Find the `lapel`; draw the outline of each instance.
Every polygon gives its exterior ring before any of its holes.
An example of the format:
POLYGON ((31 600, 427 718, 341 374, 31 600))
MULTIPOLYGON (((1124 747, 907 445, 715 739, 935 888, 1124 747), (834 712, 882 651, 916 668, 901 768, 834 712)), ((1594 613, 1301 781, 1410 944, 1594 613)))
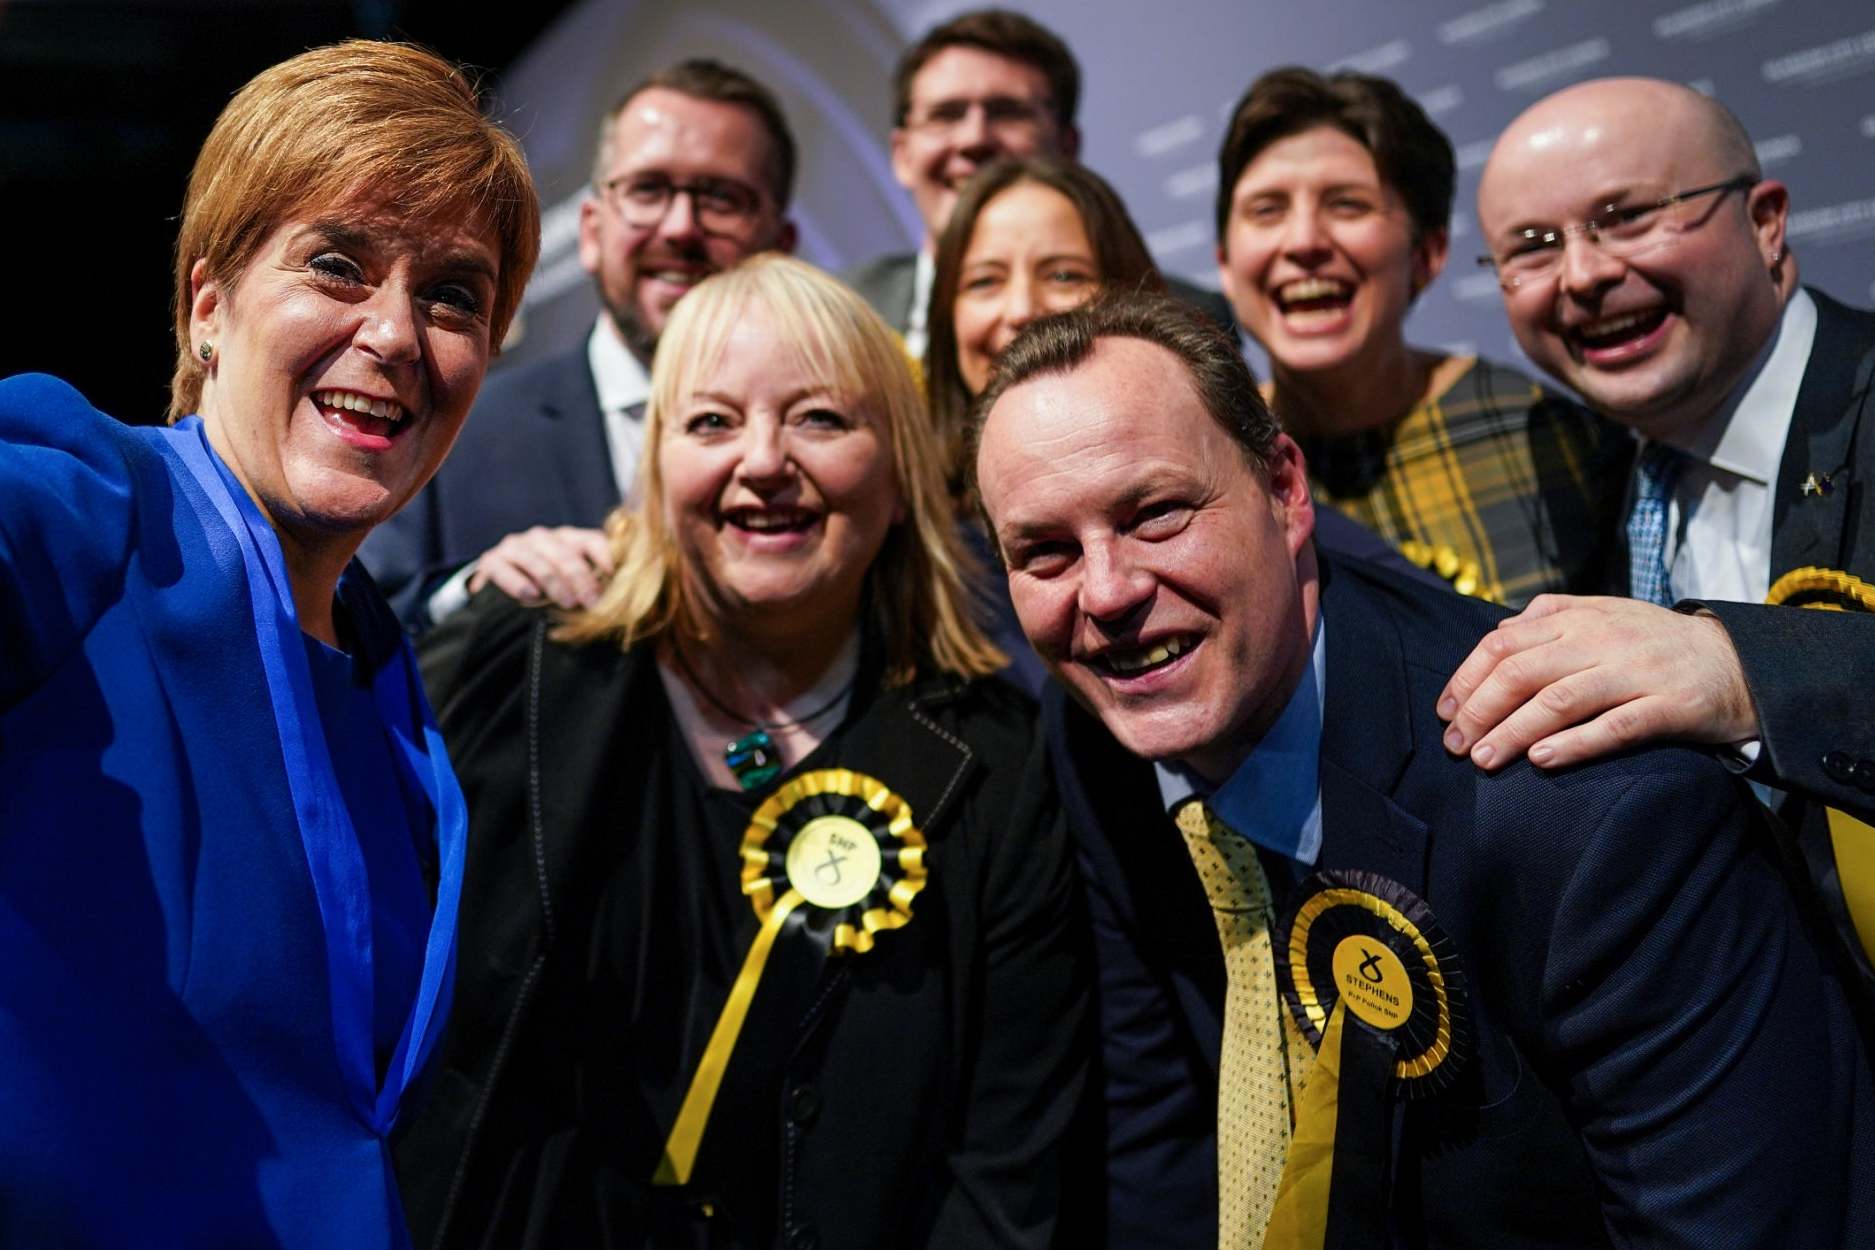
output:
POLYGON ((1324 627, 1326 631, 1326 683, 1320 764, 1323 813, 1323 847, 1317 868, 1372 872, 1390 878, 1419 896, 1425 892, 1428 832, 1424 824, 1392 800, 1417 747, 1415 725, 1406 678, 1406 658, 1397 628, 1357 578, 1338 568, 1331 556, 1320 559, 1324 627))
POLYGON ((1226 973, 1209 904, 1176 827, 1165 812, 1151 765, 1125 751, 1093 716, 1069 701, 1060 685, 1051 681, 1042 694, 1044 727, 1075 842, 1080 871, 1110 909, 1116 933, 1111 939, 1137 949, 1139 961, 1168 988, 1188 1039, 1212 1071, 1217 1066, 1226 973))
POLYGON ((577 524, 598 523, 620 503, 620 491, 613 475, 611 453, 606 440, 604 421, 584 344, 545 366, 535 409, 546 426, 543 436, 557 474, 555 480, 563 484, 566 513, 577 524))
POLYGON ((1847 308, 1818 291, 1810 291, 1817 307, 1816 336, 1800 387, 1775 488, 1771 579, 1792 569, 1812 565, 1846 569, 1866 494, 1873 485, 1859 480, 1856 445, 1861 418, 1870 405, 1871 372, 1875 370, 1875 318, 1847 308), (1801 487, 1811 473, 1829 476, 1833 489, 1827 494, 1804 494, 1801 487))

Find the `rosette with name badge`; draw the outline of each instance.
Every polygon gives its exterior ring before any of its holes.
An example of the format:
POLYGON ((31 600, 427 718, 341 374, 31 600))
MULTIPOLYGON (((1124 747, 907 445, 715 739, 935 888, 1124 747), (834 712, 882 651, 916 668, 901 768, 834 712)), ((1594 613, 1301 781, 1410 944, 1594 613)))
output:
POLYGON ((761 924, 710 1037, 674 1123, 652 1183, 681 1186, 690 1180, 712 1107, 772 947, 791 917, 800 914, 799 933, 832 956, 857 956, 873 950, 877 934, 905 926, 912 918, 912 903, 926 883, 925 841, 907 801, 875 778, 842 767, 806 772, 783 785, 755 811, 741 843, 742 889, 761 924))
POLYGON ((1423 900, 1392 880, 1371 873, 1323 871, 1302 882, 1274 939, 1276 974, 1294 1030, 1316 1051, 1296 1095, 1294 1130, 1266 1240, 1266 1250, 1342 1250, 1388 1244, 1386 1219, 1395 1098, 1420 1098, 1451 1088, 1470 1053, 1465 984, 1455 950, 1423 900))

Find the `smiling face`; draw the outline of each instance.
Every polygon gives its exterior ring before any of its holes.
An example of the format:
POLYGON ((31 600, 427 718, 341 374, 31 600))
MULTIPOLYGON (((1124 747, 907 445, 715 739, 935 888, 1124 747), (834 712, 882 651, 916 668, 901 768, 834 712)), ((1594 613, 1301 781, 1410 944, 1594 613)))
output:
POLYGON ((1073 129, 1063 131, 1055 117, 1046 75, 1037 67, 975 47, 953 46, 936 53, 920 69, 911 82, 905 120, 891 134, 891 160, 896 179, 912 193, 930 239, 935 239, 948 220, 960 187, 980 168, 1004 156, 1058 155, 1073 158, 1079 141, 1073 129))
POLYGON ((655 86, 636 93, 616 118, 597 183, 605 190, 581 203, 579 253, 582 266, 596 279, 601 300, 627 345, 647 363, 673 306, 695 283, 757 251, 792 248, 794 234, 771 190, 776 158, 769 135, 755 111, 736 104, 698 98, 655 86), (628 182, 657 177, 679 185, 703 180, 734 185, 758 205, 746 222, 721 232, 705 231, 693 195, 675 193, 664 215, 652 225, 629 225, 623 216, 622 193, 628 182))
POLYGON ((1139 340, 1106 337, 1085 362, 1064 374, 1039 374, 1002 394, 985 420, 978 455, 978 488, 1007 564, 1011 596, 1024 632, 1055 675, 1131 752, 1147 758, 1182 761, 1212 779, 1226 777, 1280 712, 1307 662, 1315 610, 1309 541, 1314 519, 1300 454, 1288 436, 1278 436, 1266 483, 1204 408, 1181 362, 1166 349, 1139 340))
POLYGON ((700 613, 708 619, 774 634, 798 634, 806 630, 846 631, 857 617, 866 574, 902 510, 893 474, 890 438, 862 397, 840 394, 818 381, 761 303, 751 303, 737 319, 712 367, 700 371, 662 422, 658 453, 666 522, 700 613))
POLYGON ((214 345, 200 409, 211 443, 287 543, 347 558, 371 527, 395 512, 432 476, 453 443, 484 375, 490 351, 488 319, 498 276, 498 252, 488 233, 447 221, 412 221, 388 210, 341 203, 329 215, 304 213, 275 227, 231 289, 197 263, 192 284, 191 329, 197 343, 214 345))
MULTIPOLYGON (((1794 274, 1782 265, 1786 196, 1780 183, 1762 181, 1748 191, 1701 197, 1671 209, 1672 238, 1622 261, 1579 233, 1570 237, 1553 272, 1504 292, 1506 310, 1519 343, 1533 360, 1608 416, 1656 437, 1694 428, 1720 406, 1772 334, 1794 274)), ((1645 203, 1739 175, 1751 156, 1716 127, 1708 104, 1684 87, 1646 80, 1611 80, 1574 87, 1538 104, 1513 123, 1495 148, 1479 185, 1479 218, 1487 248, 1506 256, 1521 231, 1570 227, 1609 206, 1645 203)))
POLYGON ((970 394, 980 393, 988 383, 995 356, 1034 318, 1079 306, 1094 294, 1101 279, 1094 250, 1077 209, 1065 195, 1040 183, 1017 183, 994 197, 979 212, 962 262, 953 315, 960 371, 970 394))
POLYGON ((1404 320, 1414 295, 1436 276, 1445 259, 1445 232, 1428 230, 1416 242, 1414 223, 1396 192, 1382 182, 1370 152, 1354 138, 1333 126, 1318 126, 1270 143, 1244 169, 1235 186, 1219 256, 1220 282, 1241 323, 1269 351, 1274 368, 1298 374, 1360 367, 1401 345, 1404 320))

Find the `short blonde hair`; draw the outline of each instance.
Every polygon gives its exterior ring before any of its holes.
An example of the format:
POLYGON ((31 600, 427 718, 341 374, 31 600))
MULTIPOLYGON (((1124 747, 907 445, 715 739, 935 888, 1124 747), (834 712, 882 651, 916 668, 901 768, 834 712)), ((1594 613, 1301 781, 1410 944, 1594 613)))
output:
POLYGON ((769 252, 708 278, 678 302, 662 334, 653 367, 637 506, 616 510, 606 523, 618 569, 593 608, 566 616, 555 637, 573 643, 612 638, 627 648, 677 626, 702 636, 708 633, 685 589, 676 544, 667 522, 659 451, 669 420, 717 367, 733 330, 753 305, 768 313, 814 382, 861 402, 886 429, 905 520, 892 527, 868 574, 869 604, 885 648, 888 683, 901 684, 926 667, 974 678, 995 672, 1007 662, 974 621, 966 579, 971 568, 946 491, 938 445, 902 342, 856 293, 806 262, 769 252))
POLYGON ((505 130, 482 115, 477 90, 454 64, 412 44, 352 39, 303 53, 261 72, 236 94, 218 118, 194 164, 184 201, 176 252, 175 323, 178 353, 169 414, 173 420, 198 408, 206 369, 191 348, 191 273, 198 259, 223 285, 234 285, 270 233, 303 205, 341 203, 367 196, 421 220, 465 219, 486 228, 498 248, 500 265, 491 315, 491 345, 500 345, 539 252, 539 203, 521 148, 505 130))

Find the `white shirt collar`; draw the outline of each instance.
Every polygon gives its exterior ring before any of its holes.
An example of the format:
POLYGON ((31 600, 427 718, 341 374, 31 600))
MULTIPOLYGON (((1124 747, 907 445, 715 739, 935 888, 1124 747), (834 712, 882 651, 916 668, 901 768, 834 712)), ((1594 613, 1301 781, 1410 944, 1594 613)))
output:
POLYGON ((1817 319, 1816 305, 1806 290, 1799 287, 1786 305, 1777 329, 1753 367, 1734 389, 1724 405, 1703 423, 1691 441, 1679 449, 1714 467, 1767 486, 1776 481, 1798 395, 1814 341, 1817 319))
POLYGON ((649 392, 649 376, 645 366, 629 351, 608 314, 601 312, 587 340, 588 359, 601 410, 608 413, 617 412, 646 402, 649 392))
POLYGON ((929 329, 927 322, 930 298, 935 276, 935 259, 931 251, 922 248, 915 254, 911 303, 907 318, 905 340, 907 351, 914 359, 922 359, 929 341, 929 329))

